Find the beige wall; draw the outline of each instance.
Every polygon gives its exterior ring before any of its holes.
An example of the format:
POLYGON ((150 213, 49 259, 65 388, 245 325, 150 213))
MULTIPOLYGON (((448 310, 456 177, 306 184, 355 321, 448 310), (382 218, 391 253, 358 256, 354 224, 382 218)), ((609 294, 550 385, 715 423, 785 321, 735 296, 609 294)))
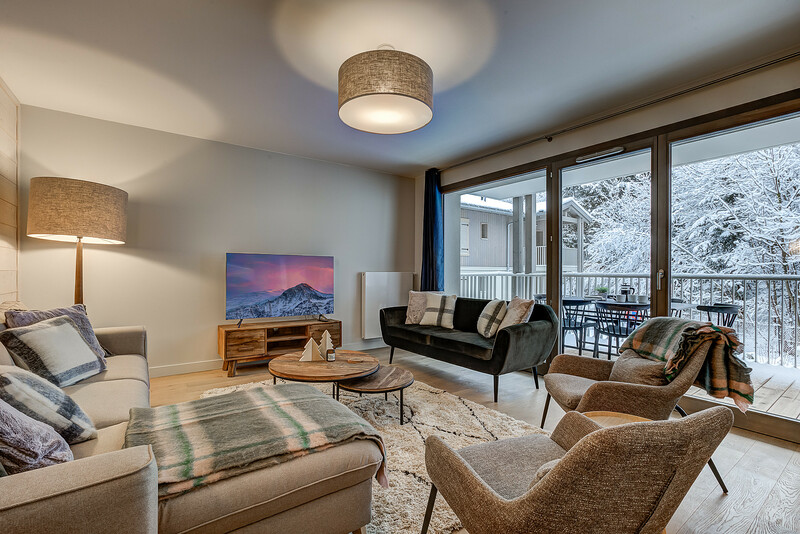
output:
MULTIPOLYGON (((550 157, 677 122, 799 88, 800 84, 800 60, 778 64, 768 68, 696 91, 604 121, 553 138, 553 142, 539 141, 507 152, 442 172, 442 185, 451 185, 467 179, 514 166, 550 157)), ((532 131, 527 138, 533 138, 550 133, 532 131)), ((585 117, 580 123, 591 117, 585 117)))
MULTIPOLYGON (((84 252, 85 300, 91 320, 96 326, 143 324, 148 328, 151 370, 154 375, 178 373, 220 366, 216 351, 216 325, 224 323, 225 252, 255 252, 335 256, 335 317, 343 321, 343 344, 361 347, 359 271, 408 271, 414 268, 415 181, 352 167, 234 146, 87 118, 23 105, 20 138, 20 162, 21 236, 24 232, 29 178, 42 175, 64 176, 107 183, 129 192, 128 244, 121 246, 86 246, 84 252)), ((20 247, 20 297, 29 307, 44 308, 71 304, 74 278, 74 246, 22 237, 20 247)))
POLYGON ((17 155, 18 101, 0 79, 0 301, 10 301, 17 300, 17 251, 18 247, 17 228, 18 201, 17 186, 18 153, 17 155))

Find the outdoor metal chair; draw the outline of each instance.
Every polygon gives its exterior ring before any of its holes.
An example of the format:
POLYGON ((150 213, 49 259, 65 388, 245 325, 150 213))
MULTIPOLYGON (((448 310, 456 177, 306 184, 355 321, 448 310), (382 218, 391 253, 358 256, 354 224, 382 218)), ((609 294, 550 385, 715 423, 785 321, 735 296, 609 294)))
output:
MULTIPOLYGON (((562 300, 562 340, 568 330, 575 333, 578 354, 582 356, 582 352, 586 339, 586 331, 589 329, 596 329, 597 325, 596 316, 591 307, 595 301, 579 298, 564 297, 562 300)), ((597 341, 597 336, 595 333, 595 345, 597 341)))
POLYGON ((612 337, 618 351, 621 338, 626 338, 634 329, 649 317, 650 304, 640 304, 626 303, 625 305, 602 302, 596 302, 597 314, 597 326, 595 330, 595 337, 594 358, 599 357, 600 335, 606 336, 608 340, 608 359, 611 359, 612 337))
POLYGON ((705 305, 699 305, 695 308, 701 312, 706 312, 708 321, 720 326, 732 328, 735 321, 741 309, 741 306, 733 304, 713 303, 715 304, 709 306, 705 305), (712 314, 716 314, 716 320, 712 320, 712 314))

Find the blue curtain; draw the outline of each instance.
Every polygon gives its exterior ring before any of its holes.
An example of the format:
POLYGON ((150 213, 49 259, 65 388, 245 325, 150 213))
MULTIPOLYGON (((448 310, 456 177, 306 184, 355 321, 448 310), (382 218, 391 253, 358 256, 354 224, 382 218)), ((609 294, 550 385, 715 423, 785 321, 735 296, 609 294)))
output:
POLYGON ((427 169, 425 176, 422 265, 421 270, 420 289, 424 291, 444 291, 444 247, 443 198, 440 185, 440 172, 437 168, 427 169))

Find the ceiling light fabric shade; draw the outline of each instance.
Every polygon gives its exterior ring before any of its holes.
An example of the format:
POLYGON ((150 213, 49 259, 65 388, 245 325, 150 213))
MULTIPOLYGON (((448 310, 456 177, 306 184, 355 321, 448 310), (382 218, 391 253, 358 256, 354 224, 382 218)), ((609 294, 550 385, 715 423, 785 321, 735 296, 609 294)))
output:
POLYGON ((27 226, 27 235, 31 237, 68 242, 76 242, 80 239, 83 243, 94 244, 125 244, 126 238, 128 194, 122 190, 111 186, 87 181, 56 177, 37 177, 30 180, 30 187, 27 226))
POLYGON ((373 50, 355 55, 344 62, 339 69, 338 81, 339 115, 344 123, 358 130, 382 134, 397 134, 411 131, 424 127, 433 117, 433 73, 428 64, 414 55, 395 50, 373 50))

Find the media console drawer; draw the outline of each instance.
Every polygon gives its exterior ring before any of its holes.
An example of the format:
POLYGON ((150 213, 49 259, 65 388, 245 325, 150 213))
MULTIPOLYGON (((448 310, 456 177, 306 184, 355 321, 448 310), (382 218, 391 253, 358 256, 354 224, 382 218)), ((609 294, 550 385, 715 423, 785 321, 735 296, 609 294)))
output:
POLYGON ((222 368, 228 372, 228 376, 235 376, 237 363, 265 360, 287 353, 302 351, 310 337, 319 342, 325 330, 330 332, 332 341, 335 347, 341 346, 341 321, 294 320, 254 323, 232 324, 218 325, 218 354, 223 360, 222 368))

